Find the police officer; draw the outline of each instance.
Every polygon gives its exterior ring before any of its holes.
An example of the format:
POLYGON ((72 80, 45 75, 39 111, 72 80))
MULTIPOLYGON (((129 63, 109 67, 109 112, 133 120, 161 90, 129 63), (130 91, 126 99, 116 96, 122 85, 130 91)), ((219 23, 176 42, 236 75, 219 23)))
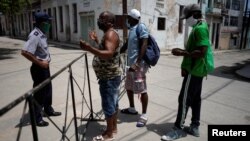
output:
MULTIPOLYGON (((29 34, 28 39, 23 48, 21 54, 30 61, 32 62, 32 65, 30 69, 31 74, 33 81, 33 88, 35 87, 45 80, 50 77, 50 73, 49 64, 51 60, 50 54, 48 48, 46 33, 49 32, 51 17, 45 13, 43 12, 39 12, 35 14, 35 20, 36 22, 35 27, 31 33, 29 34)), ((42 112, 42 108, 44 108, 45 115, 52 116, 57 116, 61 115, 61 112, 55 112, 53 108, 52 107, 52 84, 50 83, 44 87, 34 94, 34 98, 36 101, 40 106, 35 105, 35 114, 36 122, 37 126, 47 126, 50 124, 49 123, 43 120, 41 112, 42 112)))

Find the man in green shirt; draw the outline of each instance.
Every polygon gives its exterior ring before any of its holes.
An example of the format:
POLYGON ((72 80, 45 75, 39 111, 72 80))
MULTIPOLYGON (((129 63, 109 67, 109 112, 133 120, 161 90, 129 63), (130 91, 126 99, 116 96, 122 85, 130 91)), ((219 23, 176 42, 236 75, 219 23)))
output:
POLYGON ((179 102, 178 109, 177 117, 175 123, 175 125, 172 130, 162 137, 162 140, 174 140, 186 136, 186 132, 194 136, 198 137, 200 136, 199 131, 200 121, 201 101, 202 81, 204 76, 210 71, 213 67, 210 62, 214 60, 208 60, 209 56, 210 58, 212 57, 207 55, 212 55, 210 43, 209 39, 209 35, 207 23, 205 21, 202 17, 200 6, 196 4, 191 4, 186 6, 183 10, 183 15, 180 19, 186 19, 186 23, 190 25, 193 21, 192 30, 189 36, 187 44, 184 50, 178 48, 172 49, 172 54, 176 56, 183 56, 183 60, 181 66, 181 73, 184 78, 178 101, 179 102), (192 111, 192 115, 191 122, 190 126, 184 128, 184 124, 185 120, 189 107, 191 107, 192 111))

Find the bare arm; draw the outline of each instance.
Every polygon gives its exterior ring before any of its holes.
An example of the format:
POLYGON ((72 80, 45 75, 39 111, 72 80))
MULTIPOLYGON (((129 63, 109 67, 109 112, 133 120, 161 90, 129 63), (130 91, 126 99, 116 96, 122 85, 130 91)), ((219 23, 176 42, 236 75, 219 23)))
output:
POLYGON ((148 38, 139 39, 142 41, 140 41, 141 43, 140 50, 136 63, 139 64, 141 63, 139 62, 141 62, 144 55, 146 51, 148 42, 148 38))
POLYGON ((172 50, 172 54, 176 56, 184 56, 194 58, 200 58, 204 57, 205 53, 207 49, 208 48, 204 46, 202 47, 197 47, 199 48, 189 53, 188 51, 177 48, 176 48, 172 50))
POLYGON ((38 59, 32 54, 26 51, 22 50, 21 54, 26 58, 31 61, 31 62, 36 64, 42 67, 43 68, 49 68, 49 62, 47 61, 40 60, 38 59))
POLYGON ((111 30, 107 32, 104 36, 104 48, 105 48, 104 50, 100 50, 91 46, 90 44, 81 40, 80 43, 81 48, 84 50, 88 51, 101 58, 106 59, 112 58, 114 54, 116 49, 119 45, 119 39, 117 35, 114 31, 111 30))

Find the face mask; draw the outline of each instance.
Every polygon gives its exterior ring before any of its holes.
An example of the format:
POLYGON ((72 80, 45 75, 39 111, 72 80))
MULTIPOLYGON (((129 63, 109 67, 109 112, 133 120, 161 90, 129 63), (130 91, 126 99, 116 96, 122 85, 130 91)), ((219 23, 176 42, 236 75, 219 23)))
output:
POLYGON ((198 20, 193 18, 193 16, 189 17, 191 18, 186 19, 186 24, 189 26, 194 26, 197 22, 198 20))
POLYGON ((126 25, 129 30, 131 27, 130 23, 128 22, 128 18, 126 21, 126 25))
POLYGON ((100 30, 104 30, 105 28, 105 23, 99 20, 98 19, 97 24, 100 30))
POLYGON ((48 33, 50 28, 50 24, 45 22, 43 24, 42 22, 41 29, 44 33, 48 33))

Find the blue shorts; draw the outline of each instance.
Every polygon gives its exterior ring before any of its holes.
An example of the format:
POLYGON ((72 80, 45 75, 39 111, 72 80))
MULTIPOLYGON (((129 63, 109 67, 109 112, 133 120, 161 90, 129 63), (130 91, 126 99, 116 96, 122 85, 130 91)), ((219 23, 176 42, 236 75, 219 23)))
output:
POLYGON ((99 83, 99 88, 102 101, 102 108, 106 119, 112 116, 118 109, 118 97, 120 90, 121 76, 116 76, 115 78, 107 80, 104 80, 100 79, 98 83, 99 83))

